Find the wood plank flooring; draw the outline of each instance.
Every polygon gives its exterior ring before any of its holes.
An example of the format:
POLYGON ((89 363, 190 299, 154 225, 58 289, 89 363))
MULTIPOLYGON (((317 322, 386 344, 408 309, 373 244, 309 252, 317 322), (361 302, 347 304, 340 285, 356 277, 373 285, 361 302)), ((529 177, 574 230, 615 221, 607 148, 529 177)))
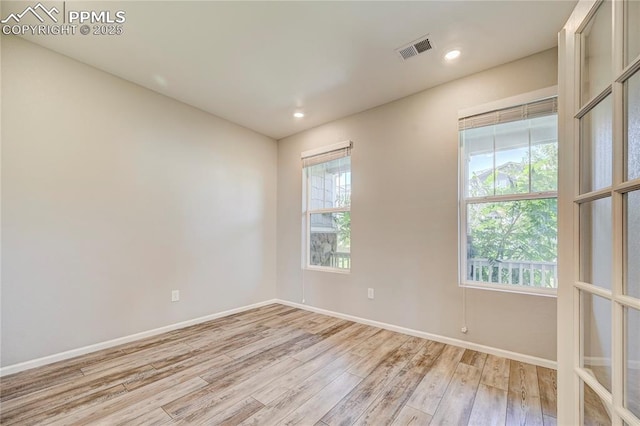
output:
POLYGON ((198 424, 217 425, 467 425, 556 425, 556 372, 552 370, 281 305, 274 304, 5 377, 0 379, 0 421, 2 425, 69 424, 126 425, 198 424))

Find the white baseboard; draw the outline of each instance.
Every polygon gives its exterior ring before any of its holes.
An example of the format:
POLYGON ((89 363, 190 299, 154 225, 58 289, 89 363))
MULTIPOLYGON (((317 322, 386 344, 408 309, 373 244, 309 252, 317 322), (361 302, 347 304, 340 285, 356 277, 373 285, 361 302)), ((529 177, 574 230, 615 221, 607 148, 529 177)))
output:
POLYGON ((189 320, 134 334, 95 344, 90 345, 51 355, 0 368, 0 377, 75 357, 141 339, 212 320, 248 310, 275 303, 280 303, 279 300, 274 299, 232 309, 189 320))
POLYGON ((557 362, 550 360, 533 356, 510 351, 452 338, 407 328, 390 324, 336 312, 303 304, 277 299, 276 302, 289 306, 343 319, 413 336, 418 337, 477 351, 511 359, 535 365, 552 369, 557 369, 557 362))
POLYGON ((152 336, 197 324, 252 309, 275 303, 279 303, 284 305, 356 322, 404 334, 436 341, 511 359, 553 369, 557 369, 557 363, 554 361, 461 340, 420 331, 390 324, 314 307, 280 299, 269 300, 189 320, 142 332, 79 348, 0 368, 0 377, 75 357, 152 336))

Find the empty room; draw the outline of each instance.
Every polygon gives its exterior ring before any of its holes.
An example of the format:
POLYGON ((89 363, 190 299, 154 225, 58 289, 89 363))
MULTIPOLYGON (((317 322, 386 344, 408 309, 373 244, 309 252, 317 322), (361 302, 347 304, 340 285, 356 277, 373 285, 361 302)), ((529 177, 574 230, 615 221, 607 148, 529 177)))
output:
POLYGON ((0 302, 0 425, 543 425, 595 425, 640 426, 640 28, 640 0, 284 1, 1 1, 0 6, 1 267, 0 302))

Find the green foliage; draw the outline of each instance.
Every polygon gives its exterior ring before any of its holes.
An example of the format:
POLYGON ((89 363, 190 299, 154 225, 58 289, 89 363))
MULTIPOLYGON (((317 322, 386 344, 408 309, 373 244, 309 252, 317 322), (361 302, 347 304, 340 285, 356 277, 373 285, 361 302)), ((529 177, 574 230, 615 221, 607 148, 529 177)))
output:
MULTIPOLYGON (((338 213, 334 217, 334 224, 337 230, 338 246, 340 248, 348 250, 350 249, 351 233, 351 220, 350 211, 338 213)), ((346 192, 337 197, 334 205, 338 206, 350 207, 351 197, 350 192, 346 192)))
POLYGON ((557 240, 557 199, 552 199, 529 200, 474 204, 469 206, 468 214, 471 243, 469 257, 485 259, 492 261, 513 260, 551 262, 556 262, 557 240))
MULTIPOLYGON (((467 213, 468 223, 468 258, 487 259, 494 263, 509 260, 555 262, 557 257, 557 201, 556 198, 469 204, 467 213)), ((507 163, 498 170, 472 179, 470 186, 471 195, 480 194, 487 195, 495 193, 497 195, 529 192, 529 182, 531 182, 531 192, 555 191, 557 187, 557 144, 546 144, 532 147, 530 158, 523 158, 521 162, 507 163)))
POLYGON ((531 156, 532 192, 557 191, 557 178, 558 166, 557 143, 552 144, 547 144, 532 146, 531 151, 531 156))
POLYGON ((350 248, 351 232, 351 221, 350 212, 344 212, 335 215, 334 220, 337 230, 338 246, 349 249, 350 248))

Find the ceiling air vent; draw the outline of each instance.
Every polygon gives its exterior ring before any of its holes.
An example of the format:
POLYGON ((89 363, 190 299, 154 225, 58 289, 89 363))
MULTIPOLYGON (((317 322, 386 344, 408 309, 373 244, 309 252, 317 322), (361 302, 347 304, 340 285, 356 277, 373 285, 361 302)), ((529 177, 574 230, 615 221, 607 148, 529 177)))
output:
POLYGON ((405 60, 418 55, 422 53, 432 49, 433 47, 427 35, 426 35, 406 45, 396 49, 396 52, 405 60))

